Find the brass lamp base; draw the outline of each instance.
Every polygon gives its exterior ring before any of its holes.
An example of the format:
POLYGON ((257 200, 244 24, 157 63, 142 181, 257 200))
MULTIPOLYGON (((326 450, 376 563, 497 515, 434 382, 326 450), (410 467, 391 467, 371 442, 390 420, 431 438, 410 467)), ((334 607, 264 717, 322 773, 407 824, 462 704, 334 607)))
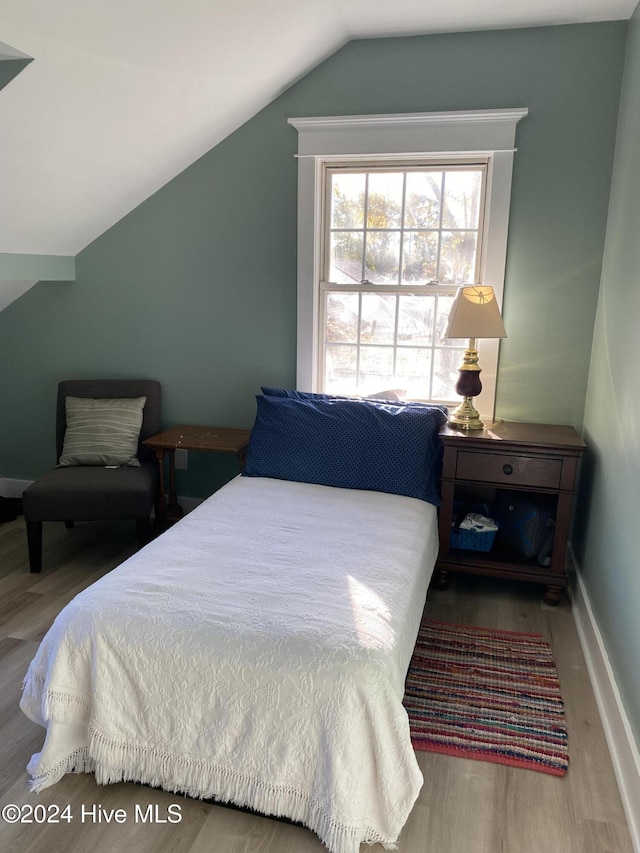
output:
POLYGON ((453 428, 468 430, 483 430, 484 424, 474 406, 472 397, 464 397, 463 401, 453 413, 449 416, 448 425, 453 428))
POLYGON ((479 395, 482 389, 480 378, 481 369, 478 364, 478 355, 475 339, 469 339, 469 344, 464 356, 463 363, 459 370, 459 377, 455 387, 456 393, 463 397, 463 401, 449 417, 448 424, 453 428, 469 430, 480 430, 484 428, 484 424, 480 418, 478 412, 473 404, 473 398, 479 395))

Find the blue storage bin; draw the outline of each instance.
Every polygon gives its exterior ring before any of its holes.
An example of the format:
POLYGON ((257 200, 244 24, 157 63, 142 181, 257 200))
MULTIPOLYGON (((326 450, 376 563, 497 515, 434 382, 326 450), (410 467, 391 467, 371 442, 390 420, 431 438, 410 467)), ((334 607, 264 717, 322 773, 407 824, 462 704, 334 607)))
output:
POLYGON ((461 530, 455 531, 452 526, 450 541, 450 547, 465 550, 472 550, 482 552, 487 552, 491 550, 497 531, 480 532, 469 530, 461 530))
MULTIPOLYGON (((458 516, 463 509, 463 504, 457 501, 454 505, 454 516, 452 522, 450 541, 450 547, 463 550, 469 550, 481 552, 487 552, 491 550, 496 536, 497 530, 479 532, 479 531, 460 529, 456 530, 455 526, 458 516)), ((490 508, 485 504, 473 506, 472 511, 480 514, 489 517, 490 513, 490 508)))

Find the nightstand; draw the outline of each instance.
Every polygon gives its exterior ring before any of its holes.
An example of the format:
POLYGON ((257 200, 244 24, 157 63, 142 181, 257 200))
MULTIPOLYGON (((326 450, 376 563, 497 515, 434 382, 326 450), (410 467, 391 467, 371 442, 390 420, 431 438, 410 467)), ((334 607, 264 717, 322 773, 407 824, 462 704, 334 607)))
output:
POLYGON ((480 431, 461 431, 445 426, 441 432, 444 449, 441 489, 442 503, 439 514, 439 554, 434 575, 434 586, 442 588, 447 584, 450 572, 463 572, 515 579, 542 584, 545 588, 544 599, 548 604, 558 604, 567 586, 565 564, 573 501, 577 486, 579 463, 586 445, 571 426, 531 424, 499 421, 480 431), (546 502, 555 518, 555 531, 550 566, 540 565, 535 558, 526 559, 501 543, 499 532, 490 551, 483 553, 479 551, 455 549, 450 546, 451 529, 454 518, 454 505, 480 503, 493 504, 500 489, 521 493, 546 502))

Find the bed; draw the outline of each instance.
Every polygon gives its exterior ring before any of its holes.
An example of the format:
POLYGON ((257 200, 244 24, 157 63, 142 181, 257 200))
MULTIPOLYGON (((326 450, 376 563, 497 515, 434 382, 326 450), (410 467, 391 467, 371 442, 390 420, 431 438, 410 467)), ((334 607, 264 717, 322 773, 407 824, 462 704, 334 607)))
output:
POLYGON ((393 846, 419 793, 423 781, 411 745, 407 715, 402 705, 404 684, 437 552, 436 504, 441 410, 398 405, 264 395, 260 397, 244 475, 236 477, 164 534, 80 594, 63 609, 42 642, 26 676, 21 705, 28 717, 46 729, 44 744, 28 765, 34 792, 46 788, 70 772, 93 772, 99 784, 132 780, 193 796, 227 802, 301 822, 317 834, 332 853, 357 853, 362 842, 393 846), (420 496, 397 493, 399 457, 409 454, 404 491, 420 489, 420 496), (375 487, 382 472, 396 483, 394 493, 375 487), (353 450, 365 441, 366 455, 353 450))

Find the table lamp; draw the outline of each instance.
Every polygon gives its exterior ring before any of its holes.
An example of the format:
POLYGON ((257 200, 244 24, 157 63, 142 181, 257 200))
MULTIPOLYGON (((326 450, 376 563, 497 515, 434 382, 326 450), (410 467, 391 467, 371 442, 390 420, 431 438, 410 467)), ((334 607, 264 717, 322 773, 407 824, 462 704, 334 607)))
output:
POLYGON ((505 338, 506 334, 493 288, 485 284, 460 287, 450 312, 447 329, 444 337, 449 339, 469 338, 468 344, 455 388, 456 393, 463 397, 463 401, 450 416, 448 422, 451 427, 469 430, 483 429, 484 425, 473 403, 473 398, 479 395, 482 389, 480 378, 481 369, 478 364, 477 338, 505 338))

